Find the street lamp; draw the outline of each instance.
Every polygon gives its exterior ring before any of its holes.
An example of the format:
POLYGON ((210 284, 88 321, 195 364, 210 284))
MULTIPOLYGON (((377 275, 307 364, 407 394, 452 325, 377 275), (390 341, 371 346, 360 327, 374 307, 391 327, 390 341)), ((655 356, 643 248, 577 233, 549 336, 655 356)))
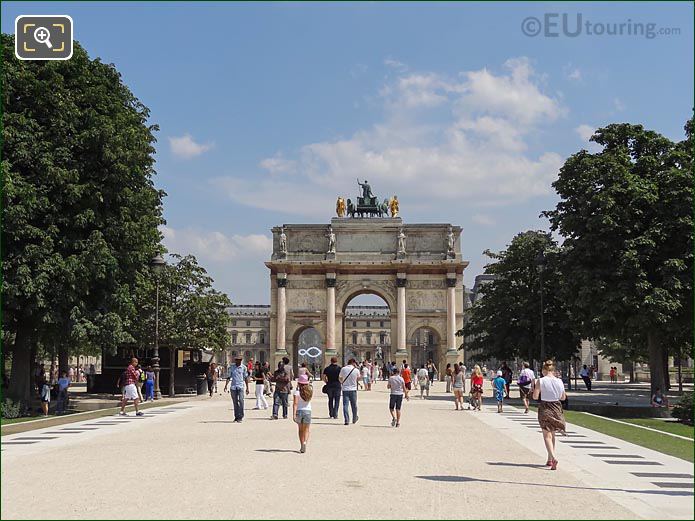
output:
POLYGON ((541 251, 537 256, 535 260, 535 264, 539 274, 540 298, 540 362, 542 365, 545 361, 544 325, 544 316, 543 293, 543 275, 547 260, 544 251, 541 251))
POLYGON ((156 285, 155 333, 155 340, 153 356, 151 361, 155 379, 154 382, 154 399, 161 399, 160 380, 160 372, 159 341, 159 289, 160 279, 159 275, 166 265, 166 262, 159 253, 151 259, 150 264, 151 267, 155 273, 156 285))

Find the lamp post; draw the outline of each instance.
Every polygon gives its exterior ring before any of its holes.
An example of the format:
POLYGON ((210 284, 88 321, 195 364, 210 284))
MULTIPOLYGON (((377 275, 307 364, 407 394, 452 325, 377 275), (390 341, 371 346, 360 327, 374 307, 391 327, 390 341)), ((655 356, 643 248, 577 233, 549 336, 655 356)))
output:
POLYGON ((153 355, 151 361, 155 379, 154 382, 154 398, 157 400, 161 398, 160 381, 160 367, 159 363, 160 359, 159 354, 159 295, 160 273, 166 265, 166 262, 160 254, 158 254, 150 260, 150 265, 155 273, 156 285, 156 297, 155 320, 155 341, 153 355))
POLYGON ((535 262, 539 275, 540 303, 540 362, 542 365, 545 361, 544 323, 543 285, 543 274, 547 262, 545 252, 541 251, 536 257, 535 262))

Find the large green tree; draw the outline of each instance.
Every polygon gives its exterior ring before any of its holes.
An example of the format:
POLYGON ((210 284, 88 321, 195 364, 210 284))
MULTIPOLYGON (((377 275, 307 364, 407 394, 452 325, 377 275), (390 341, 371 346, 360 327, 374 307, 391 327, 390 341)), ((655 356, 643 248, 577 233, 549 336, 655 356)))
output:
POLYGON ((636 338, 645 343, 648 349, 652 388, 668 386, 666 363, 669 347, 686 343, 692 334, 693 190, 692 164, 693 144, 693 125, 691 120, 686 126, 686 140, 676 144, 656 132, 645 130, 641 125, 615 124, 597 130, 591 140, 602 146, 601 152, 593 153, 583 150, 568 158, 553 185, 561 199, 554 210, 545 213, 550 219, 552 227, 564 237, 561 262, 565 277, 566 300, 573 313, 581 321, 583 334, 591 338, 607 337, 616 340, 636 338))
POLYGON ((578 347, 580 339, 574 328, 566 306, 560 297, 560 288, 563 282, 557 267, 555 251, 558 247, 548 232, 528 231, 515 236, 506 250, 498 253, 484 252, 494 261, 485 267, 485 274, 495 275, 495 279, 485 285, 483 296, 477 300, 471 311, 470 320, 460 333, 471 339, 466 348, 479 352, 477 358, 484 359, 493 357, 500 360, 522 357, 531 361, 540 359, 541 334, 540 327, 541 276, 535 259, 544 251, 546 263, 543 269, 543 302, 545 357, 568 360, 578 347))
MULTIPOLYGON (((133 332, 138 344, 144 346, 152 346, 154 341, 155 321, 156 283, 159 279, 159 340, 161 347, 172 349, 172 356, 175 348, 195 348, 219 351, 228 346, 230 342, 228 329, 229 317, 226 310, 231 304, 227 295, 218 291, 213 288, 213 280, 192 255, 182 256, 170 253, 171 262, 166 265, 160 273, 139 274, 135 301, 138 308, 139 319, 133 332)), ((175 358, 171 356, 172 363, 169 394, 174 395, 173 363, 175 358)))
POLYGON ((138 274, 148 262, 161 239, 157 227, 163 222, 161 203, 164 193, 153 186, 155 127, 148 124, 149 110, 128 90, 115 67, 90 57, 77 42, 70 61, 22 61, 15 59, 13 37, 2 34, 3 149, 1 166, 4 185, 2 214, 3 296, 3 336, 12 339, 12 369, 9 396, 26 401, 30 394, 31 361, 39 344, 61 348, 113 347, 132 338, 129 332, 136 314, 132 291, 138 274))

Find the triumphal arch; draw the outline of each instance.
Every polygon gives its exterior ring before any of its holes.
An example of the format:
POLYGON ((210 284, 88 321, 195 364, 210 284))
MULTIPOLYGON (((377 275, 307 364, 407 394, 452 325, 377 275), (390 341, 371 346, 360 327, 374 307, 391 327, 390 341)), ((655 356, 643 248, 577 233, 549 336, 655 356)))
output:
POLYGON ((345 351, 344 318, 348 303, 356 296, 367 293, 378 295, 387 303, 390 313, 390 337, 395 345, 395 360, 418 359, 415 346, 407 340, 421 327, 435 333, 437 347, 432 356, 443 374, 443 366, 463 359, 463 351, 459 349, 462 339, 454 334, 463 326, 463 271, 469 262, 462 260, 460 241, 461 228, 450 224, 423 224, 405 223, 400 216, 397 197, 381 201, 372 194, 369 183, 360 183, 361 195, 354 200, 339 198, 336 207, 337 216, 327 224, 287 224, 273 228, 273 251, 271 260, 265 264, 270 270, 271 304, 270 323, 271 355, 275 364, 284 356, 289 356, 296 364, 298 336, 308 328, 315 328, 321 338, 324 357, 336 356, 342 361, 345 351))

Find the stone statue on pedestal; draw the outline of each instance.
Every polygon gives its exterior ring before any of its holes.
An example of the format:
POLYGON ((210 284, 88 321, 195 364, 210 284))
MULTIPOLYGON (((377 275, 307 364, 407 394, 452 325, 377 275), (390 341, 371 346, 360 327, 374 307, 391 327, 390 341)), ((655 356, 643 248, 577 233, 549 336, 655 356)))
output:
POLYGON ((403 228, 399 228, 397 256, 399 257, 403 257, 405 255, 406 251, 406 236, 404 233, 403 228))
POLYGON ((397 217, 399 212, 399 202, 397 196, 394 195, 390 202, 390 205, 391 217, 397 217))
POLYGON ((281 229, 279 244, 280 256, 284 257, 285 256, 287 255, 287 237, 284 230, 284 226, 281 229))
POLYGON ((332 228, 329 224, 327 236, 328 238, 328 249, 327 253, 330 254, 335 254, 336 252, 336 238, 332 228))
POLYGON ((454 251, 455 244, 455 240, 452 227, 449 227, 449 228, 447 236, 447 257, 451 258, 455 257, 455 249, 454 251))

